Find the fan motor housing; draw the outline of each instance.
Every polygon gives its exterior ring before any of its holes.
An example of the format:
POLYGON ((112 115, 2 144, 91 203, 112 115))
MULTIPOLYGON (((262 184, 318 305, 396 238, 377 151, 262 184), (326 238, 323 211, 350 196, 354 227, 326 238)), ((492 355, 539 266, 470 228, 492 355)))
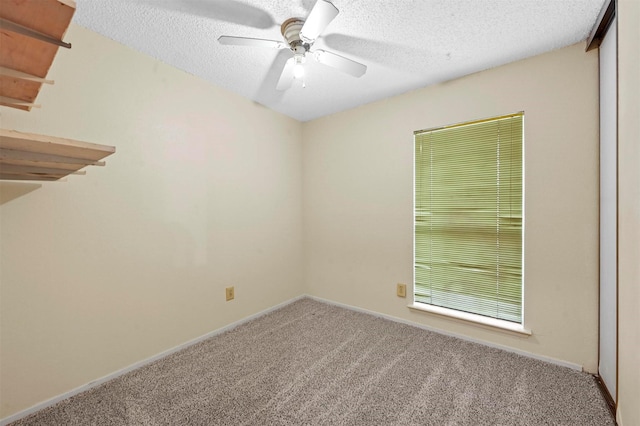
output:
POLYGON ((281 32, 285 40, 290 47, 292 51, 300 50, 296 48, 302 47, 306 51, 310 46, 301 39, 300 35, 300 31, 305 22, 302 18, 290 18, 285 21, 281 26, 281 32))

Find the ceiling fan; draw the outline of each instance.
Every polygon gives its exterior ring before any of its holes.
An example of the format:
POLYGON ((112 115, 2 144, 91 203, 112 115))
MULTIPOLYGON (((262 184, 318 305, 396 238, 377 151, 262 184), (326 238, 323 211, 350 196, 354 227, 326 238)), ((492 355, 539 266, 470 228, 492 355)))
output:
POLYGON ((281 24, 281 32, 285 42, 280 41, 223 35, 218 38, 219 43, 226 45, 254 46, 280 49, 289 48, 294 56, 287 60, 277 84, 276 89, 281 91, 289 89, 295 79, 300 80, 305 87, 304 76, 305 72, 304 65, 308 56, 319 63, 329 66, 356 77, 361 77, 366 71, 367 67, 363 64, 331 52, 320 49, 311 50, 314 43, 319 36, 329 24, 339 13, 338 9, 330 2, 326 0, 317 0, 306 20, 299 18, 289 18, 281 24))

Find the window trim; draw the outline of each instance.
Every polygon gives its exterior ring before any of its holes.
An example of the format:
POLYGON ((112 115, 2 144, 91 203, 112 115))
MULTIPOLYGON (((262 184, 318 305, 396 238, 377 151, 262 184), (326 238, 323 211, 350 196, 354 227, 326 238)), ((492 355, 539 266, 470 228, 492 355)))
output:
POLYGON ((520 324, 509 321, 497 319, 480 315, 432 305, 414 301, 414 302, 406 306, 412 310, 432 314, 450 319, 457 320, 467 323, 471 323, 475 325, 484 326, 497 330, 514 333, 525 336, 530 336, 534 333, 529 329, 525 328, 524 324, 520 324))
MULTIPOLYGON (((522 228, 522 262, 521 266, 522 280, 521 308, 522 316, 520 323, 489 317, 481 315, 438 306, 415 301, 415 288, 416 276, 415 265, 416 245, 415 220, 416 198, 416 178, 415 157, 413 163, 413 210, 412 214, 414 222, 413 227, 413 252, 412 265, 413 275, 411 296, 413 300, 407 307, 411 310, 441 317, 469 324, 486 327, 495 330, 518 334, 522 337, 528 337, 533 335, 533 331, 525 327, 525 277, 524 246, 525 224, 524 218, 525 206, 525 154, 524 150, 525 142, 525 136, 523 132, 522 139, 523 148, 522 155, 522 211, 523 215, 522 228)), ((514 113, 460 122, 448 125, 413 131, 413 145, 416 135, 427 132, 486 122, 518 116, 525 116, 525 111, 519 111, 514 113)))

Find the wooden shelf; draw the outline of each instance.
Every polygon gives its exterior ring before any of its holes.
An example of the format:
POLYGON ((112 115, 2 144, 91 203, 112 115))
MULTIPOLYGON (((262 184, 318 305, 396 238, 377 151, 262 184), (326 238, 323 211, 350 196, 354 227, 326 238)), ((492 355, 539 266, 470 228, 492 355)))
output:
POLYGON ((28 111, 37 106, 34 102, 43 84, 52 84, 53 82, 45 78, 60 46, 71 47, 62 40, 75 11, 75 2, 71 0, 0 0, 0 105, 8 106, 28 111))
POLYGON ((29 180, 52 181, 57 180, 71 174, 85 174, 79 170, 89 165, 104 166, 104 161, 99 161, 115 152, 115 147, 67 139, 35 134, 23 133, 12 130, 0 129, 0 180, 29 180))

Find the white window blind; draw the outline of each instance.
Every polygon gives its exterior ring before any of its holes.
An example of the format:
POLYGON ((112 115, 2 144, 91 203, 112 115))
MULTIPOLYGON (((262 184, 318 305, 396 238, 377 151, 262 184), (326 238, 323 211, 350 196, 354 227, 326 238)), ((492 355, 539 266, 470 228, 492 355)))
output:
POLYGON ((415 133, 415 302, 423 303, 522 324, 522 191, 523 113, 501 117, 415 133))

